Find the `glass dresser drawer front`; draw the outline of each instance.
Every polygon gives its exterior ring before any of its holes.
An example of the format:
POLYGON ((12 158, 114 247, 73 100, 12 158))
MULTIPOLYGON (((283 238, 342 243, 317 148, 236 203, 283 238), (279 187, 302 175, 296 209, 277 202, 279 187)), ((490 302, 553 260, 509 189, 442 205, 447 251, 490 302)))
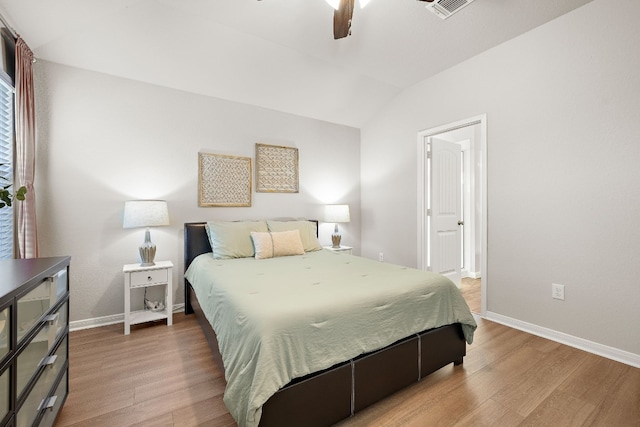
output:
POLYGON ((46 279, 29 293, 18 299, 17 304, 17 339, 19 343, 37 324, 37 323, 48 310, 66 295, 68 288, 67 271, 66 267, 54 275, 46 279))
POLYGON ((50 321, 54 322, 55 328, 55 338, 59 337, 63 331, 64 331, 68 324, 68 306, 69 302, 67 301, 58 309, 56 315, 54 315, 55 319, 51 319, 50 321))
POLYGON ((68 359, 68 347, 67 343, 68 337, 65 337, 56 351, 52 356, 49 356, 42 361, 44 369, 38 381, 48 384, 52 384, 55 380, 68 359))
POLYGON ((54 277, 56 301, 61 300, 65 296, 68 291, 68 272, 66 268, 64 268, 57 273, 54 277))
MULTIPOLYGON (((68 301, 55 313, 47 318, 50 319, 38 333, 21 352, 17 358, 17 395, 20 396, 24 388, 39 369, 39 365, 48 363, 46 357, 50 352, 57 338, 66 325, 67 307, 68 301)), ((66 354, 64 359, 66 360, 66 354)))
MULTIPOLYGON (((34 387, 30 391, 26 399, 18 411, 16 419, 16 425, 22 427, 27 427, 31 426, 41 411, 43 404, 46 405, 48 394, 52 387, 55 380, 56 376, 64 365, 64 357, 57 357, 51 367, 46 367, 44 373, 38 379, 34 387), (51 369, 49 373, 46 372, 51 369)), ((58 350, 63 350, 66 356, 66 342, 63 342, 58 350)))
POLYGON ((68 392, 67 387, 67 374, 65 374, 56 388, 55 392, 47 400, 43 402, 41 410, 44 410, 44 415, 40 422, 39 427, 52 427, 57 415, 60 410, 63 403, 68 392))
POLYGON ((11 395, 10 392, 10 372, 11 366, 0 375, 0 420, 2 420, 7 414, 9 410, 10 402, 9 400, 11 395))
POLYGON ((18 342, 31 331, 38 321, 49 309, 55 301, 55 293, 53 293, 52 280, 46 280, 26 295, 19 299, 17 303, 17 334, 18 342))
POLYGON ((10 340, 11 320, 10 311, 9 306, 3 310, 0 310, 0 361, 9 352, 10 348, 9 349, 10 340))

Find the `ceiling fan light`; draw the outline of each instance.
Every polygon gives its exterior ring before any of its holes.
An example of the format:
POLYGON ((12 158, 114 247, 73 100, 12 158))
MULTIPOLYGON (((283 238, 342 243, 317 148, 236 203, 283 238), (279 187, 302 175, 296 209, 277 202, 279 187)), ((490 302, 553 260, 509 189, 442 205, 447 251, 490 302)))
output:
POLYGON ((326 0, 326 2, 330 5, 336 10, 338 10, 340 5, 340 0, 326 0))

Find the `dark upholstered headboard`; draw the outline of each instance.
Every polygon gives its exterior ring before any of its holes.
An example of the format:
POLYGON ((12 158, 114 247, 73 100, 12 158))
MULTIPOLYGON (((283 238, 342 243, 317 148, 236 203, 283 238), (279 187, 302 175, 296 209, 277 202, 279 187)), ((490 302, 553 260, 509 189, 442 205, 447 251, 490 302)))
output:
MULTIPOLYGON (((192 222, 184 224, 184 266, 185 272, 193 260, 200 255, 208 252, 212 252, 212 250, 205 227, 206 222, 192 222)), ((185 313, 192 313, 188 296, 188 286, 190 286, 187 280, 185 279, 185 313)), ((318 220, 308 220, 316 224, 316 237, 318 234, 318 220)))
POLYGON ((204 253, 212 252, 212 250, 205 227, 206 222, 193 222, 184 224, 184 265, 185 271, 193 260, 196 257, 204 253))
MULTIPOLYGON (((205 227, 206 222, 193 222, 184 224, 184 266, 185 272, 195 257, 204 253, 211 252, 212 250, 205 227)), ((190 314, 194 312, 190 302, 189 289, 190 285, 186 277, 184 280, 184 290, 185 314, 190 314)))

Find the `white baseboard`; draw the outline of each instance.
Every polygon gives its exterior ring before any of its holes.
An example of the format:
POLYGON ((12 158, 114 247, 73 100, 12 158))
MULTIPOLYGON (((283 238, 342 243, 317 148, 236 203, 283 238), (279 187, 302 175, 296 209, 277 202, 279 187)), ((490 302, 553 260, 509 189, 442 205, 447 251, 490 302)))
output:
MULTIPOLYGON (((69 322, 70 331, 74 331, 93 328, 115 324, 120 323, 124 323, 124 313, 119 314, 95 318, 69 322)), ((184 303, 179 304, 175 304, 173 307, 173 313, 180 312, 184 311, 184 303)))
POLYGON ((616 361, 632 366, 640 368, 640 355, 597 343, 557 331, 529 323, 515 319, 492 312, 486 312, 486 319, 492 321, 548 339, 616 361))
POLYGON ((470 272, 466 270, 462 270, 461 273, 461 277, 466 278, 477 279, 481 277, 481 273, 479 272, 470 272))

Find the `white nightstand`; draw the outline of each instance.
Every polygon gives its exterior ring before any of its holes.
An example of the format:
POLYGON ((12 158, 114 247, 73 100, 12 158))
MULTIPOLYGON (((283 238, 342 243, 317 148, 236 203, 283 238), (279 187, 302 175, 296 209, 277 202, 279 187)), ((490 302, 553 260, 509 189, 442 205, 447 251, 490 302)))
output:
POLYGON ((123 266, 124 280, 125 308, 124 309, 124 335, 130 334, 130 325, 163 319, 167 319, 167 326, 172 325, 172 311, 173 307, 172 296, 173 292, 172 285, 172 271, 173 265, 171 261, 161 261, 152 266, 140 266, 140 264, 128 264, 123 266), (131 312, 131 290, 135 288, 145 288, 155 286, 165 286, 165 292, 164 309, 156 311, 152 310, 140 310, 131 312))
POLYGON ((331 246, 325 246, 324 249, 325 249, 336 252, 343 253, 351 255, 352 253, 352 247, 346 246, 340 246, 339 248, 335 248, 331 246))

